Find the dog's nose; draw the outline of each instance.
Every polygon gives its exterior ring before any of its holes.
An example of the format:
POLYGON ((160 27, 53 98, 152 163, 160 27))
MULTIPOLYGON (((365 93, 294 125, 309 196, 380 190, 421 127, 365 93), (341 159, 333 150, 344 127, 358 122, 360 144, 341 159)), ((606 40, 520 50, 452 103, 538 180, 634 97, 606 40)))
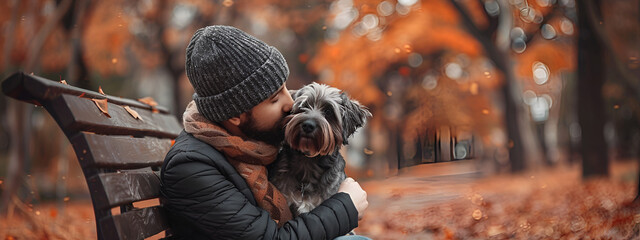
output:
POLYGON ((302 124, 301 126, 304 133, 309 134, 313 132, 316 128, 317 127, 315 122, 311 120, 305 120, 302 124))

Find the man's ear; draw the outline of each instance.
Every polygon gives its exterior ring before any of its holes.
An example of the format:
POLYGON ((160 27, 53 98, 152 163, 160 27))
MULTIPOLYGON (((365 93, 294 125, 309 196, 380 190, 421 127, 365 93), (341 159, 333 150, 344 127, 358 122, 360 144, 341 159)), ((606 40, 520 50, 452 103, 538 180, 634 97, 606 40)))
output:
POLYGON ((240 118, 238 117, 234 117, 227 120, 230 124, 231 124, 235 126, 239 126, 241 122, 240 118))
POLYGON ((244 121, 245 121, 247 117, 247 113, 243 113, 236 117, 233 117, 227 120, 229 123, 237 127, 238 126, 244 121))

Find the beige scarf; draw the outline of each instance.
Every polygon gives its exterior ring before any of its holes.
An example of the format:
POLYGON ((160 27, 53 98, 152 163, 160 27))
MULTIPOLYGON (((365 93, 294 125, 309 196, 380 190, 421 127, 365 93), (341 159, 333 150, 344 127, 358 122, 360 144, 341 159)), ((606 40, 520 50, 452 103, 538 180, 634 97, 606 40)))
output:
POLYGON ((280 191, 272 184, 268 181, 266 165, 272 163, 277 158, 278 148, 260 141, 245 140, 240 137, 230 135, 227 130, 216 124, 211 122, 198 112, 195 102, 191 101, 188 105, 183 117, 184 130, 198 139, 210 145, 223 153, 248 184, 259 206, 269 212, 272 219, 276 221, 280 227, 287 221, 292 219, 292 215, 287 204, 286 199, 280 191))

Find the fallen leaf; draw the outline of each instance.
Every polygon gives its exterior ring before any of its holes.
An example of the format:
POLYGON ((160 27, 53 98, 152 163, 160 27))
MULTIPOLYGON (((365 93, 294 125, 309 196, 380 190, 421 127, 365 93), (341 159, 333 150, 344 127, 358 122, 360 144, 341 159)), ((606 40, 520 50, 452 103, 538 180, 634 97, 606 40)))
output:
POLYGON ((140 116, 136 111, 132 109, 128 106, 124 106, 124 109, 132 116, 136 119, 138 119, 142 120, 140 116))
POLYGON ((175 139, 172 139, 171 141, 171 145, 172 147, 175 143, 175 139))
POLYGON ((106 99, 91 99, 96 105, 100 110, 103 113, 110 118, 111 117, 108 112, 108 100, 106 99))
POLYGON ((482 217, 482 213, 479 209, 475 209, 477 210, 473 211, 472 215, 473 219, 478 220, 480 220, 482 217))
POLYGON ((146 98, 142 98, 138 99, 138 101, 148 105, 152 107, 154 107, 158 105, 158 103, 151 97, 144 97, 146 98))
POLYGON ((106 95, 103 91, 100 85, 98 90, 100 94, 101 92, 102 95, 106 95))
POLYGON ((84 91, 82 94, 77 97, 84 97, 85 95, 84 91))
POLYGON ((364 152, 366 155, 370 155, 374 153, 373 151, 367 148, 366 149, 365 147, 364 152))
POLYGON ((68 84, 65 80, 62 80, 59 82, 65 85, 69 85, 68 84))

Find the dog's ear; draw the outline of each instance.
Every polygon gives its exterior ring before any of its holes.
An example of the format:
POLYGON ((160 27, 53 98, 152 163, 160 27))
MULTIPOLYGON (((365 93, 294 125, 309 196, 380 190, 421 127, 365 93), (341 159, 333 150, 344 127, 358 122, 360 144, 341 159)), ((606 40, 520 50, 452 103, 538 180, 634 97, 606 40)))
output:
POLYGON ((297 97, 297 94, 295 94, 299 91, 297 90, 288 89, 289 93, 294 101, 297 97))
POLYGON ((365 123, 367 118, 371 117, 372 115, 367 109, 367 108, 355 100, 350 99, 345 93, 341 93, 342 102, 342 106, 344 110, 342 114, 343 130, 343 142, 345 145, 348 144, 347 140, 358 128, 362 127, 365 123))

